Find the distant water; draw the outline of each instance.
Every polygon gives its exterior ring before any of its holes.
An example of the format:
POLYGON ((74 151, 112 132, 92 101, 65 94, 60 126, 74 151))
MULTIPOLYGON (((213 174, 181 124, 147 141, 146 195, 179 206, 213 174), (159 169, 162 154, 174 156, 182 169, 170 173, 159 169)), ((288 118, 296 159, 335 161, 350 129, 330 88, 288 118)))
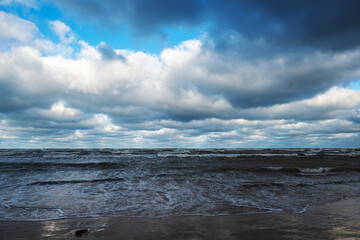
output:
POLYGON ((2 149, 0 153, 0 220, 38 220, 74 217, 97 216, 160 217, 186 215, 221 215, 269 212, 291 212, 300 213, 306 211, 308 205, 331 202, 350 197, 360 197, 360 149, 184 149, 42 149, 36 150, 2 149))

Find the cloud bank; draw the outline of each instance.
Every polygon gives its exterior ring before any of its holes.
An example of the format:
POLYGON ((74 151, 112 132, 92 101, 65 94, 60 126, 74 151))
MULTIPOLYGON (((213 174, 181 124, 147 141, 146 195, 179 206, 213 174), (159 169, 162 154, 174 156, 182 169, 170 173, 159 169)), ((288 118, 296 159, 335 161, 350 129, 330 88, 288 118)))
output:
POLYGON ((104 41, 94 46, 83 40, 65 23, 60 20, 47 21, 49 28, 58 38, 58 42, 45 37, 34 23, 10 13, 0 11, 0 51, 0 147, 358 147, 360 126, 360 90, 350 88, 351 84, 360 79, 360 62, 359 27, 357 2, 350 1, 346 4, 330 3, 325 6, 323 1, 302 1, 290 6, 288 1, 268 2, 256 1, 181 1, 172 6, 171 1, 155 1, 150 5, 145 1, 132 1, 105 1, 101 5, 96 1, 63 1, 55 2, 62 8, 69 9, 78 16, 85 16, 107 27, 119 28, 127 24, 133 28, 136 35, 163 34, 162 27, 193 27, 208 22, 211 15, 216 21, 211 22, 208 32, 199 39, 188 39, 175 46, 163 49, 160 54, 124 49, 115 49, 104 41))

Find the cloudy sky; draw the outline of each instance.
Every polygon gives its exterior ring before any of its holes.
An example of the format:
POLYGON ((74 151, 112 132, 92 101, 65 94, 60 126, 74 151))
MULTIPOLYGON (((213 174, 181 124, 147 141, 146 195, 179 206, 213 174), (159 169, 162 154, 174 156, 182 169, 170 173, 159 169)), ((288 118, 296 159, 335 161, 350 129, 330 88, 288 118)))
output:
POLYGON ((303 0, 275 0, 271 1, 249 0, 236 1, 228 0, 101 0, 0 0, 0 148, 105 147, 127 148, 147 147, 360 147, 360 2, 356 0, 337 1, 303 0))

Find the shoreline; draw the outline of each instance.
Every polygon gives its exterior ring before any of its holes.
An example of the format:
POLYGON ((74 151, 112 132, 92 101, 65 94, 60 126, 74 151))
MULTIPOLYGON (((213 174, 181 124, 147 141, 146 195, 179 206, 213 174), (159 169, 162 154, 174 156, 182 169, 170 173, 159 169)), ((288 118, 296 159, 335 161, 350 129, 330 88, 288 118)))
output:
POLYGON ((41 221, 0 221, 0 239, 276 239, 360 239, 359 223, 360 219, 360 197, 341 200, 336 202, 309 206, 305 213, 259 213, 239 215, 201 216, 197 215, 156 218, 134 217, 103 217, 81 218, 69 218, 41 221), (79 237, 75 235, 76 230, 88 229, 88 233, 79 237))

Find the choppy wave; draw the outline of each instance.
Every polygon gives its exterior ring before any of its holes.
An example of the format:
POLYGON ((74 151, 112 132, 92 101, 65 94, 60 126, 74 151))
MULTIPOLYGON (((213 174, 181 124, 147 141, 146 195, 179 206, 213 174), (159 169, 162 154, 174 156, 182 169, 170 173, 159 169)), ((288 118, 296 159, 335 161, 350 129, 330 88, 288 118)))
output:
POLYGON ((299 169, 299 174, 304 175, 320 175, 327 174, 331 172, 332 168, 328 167, 322 167, 318 168, 305 168, 299 169))
POLYGON ((125 163, 112 162, 108 162, 104 161, 106 162, 81 162, 77 163, 65 162, 0 162, 0 170, 17 171, 21 170, 26 171, 42 170, 46 170, 49 168, 56 168, 57 170, 65 168, 71 168, 69 169, 78 168, 85 168, 108 169, 117 169, 125 167, 125 163))
MULTIPOLYGON (((351 171, 360 172, 360 167, 325 167, 327 166, 313 168, 305 167, 293 167, 271 166, 248 167, 239 165, 233 166, 228 166, 219 164, 215 164, 214 167, 205 165, 200 168, 196 165, 192 166, 191 164, 183 164, 181 165, 169 165, 165 168, 178 170, 187 169, 195 169, 206 172, 223 172, 234 171, 257 172, 262 172, 293 173, 303 175, 319 175, 331 173, 347 172, 351 171)), ((17 171, 22 170, 27 171, 46 170, 49 168, 57 170, 64 169, 103 169, 126 169, 127 165, 125 162, 104 161, 102 162, 79 162, 75 163, 67 162, 0 162, 0 170, 5 171, 17 171)))
POLYGON ((157 217, 187 215, 209 215, 244 214, 264 212, 289 212, 300 213, 305 211, 309 205, 360 195, 360 149, 354 149, 43 149, 15 150, 1 149, 0 155, 0 220, 32 220, 88 216, 135 216, 157 217))
POLYGON ((272 166, 268 167, 253 168, 245 169, 244 170, 256 172, 275 172, 290 173, 294 173, 305 176, 308 175, 314 175, 312 176, 319 175, 323 175, 336 173, 343 172, 350 172, 348 171, 360 172, 360 168, 356 167, 352 168, 337 167, 337 168, 332 167, 328 167, 308 168, 286 167, 272 166))
POLYGON ((106 182, 115 182, 124 181, 124 178, 107 178, 103 179, 99 179, 81 180, 66 180, 60 181, 62 180, 56 181, 39 181, 30 183, 27 185, 50 185, 61 184, 78 183, 89 183, 106 182))
POLYGON ((274 182, 267 183, 263 182, 258 182, 246 183, 239 186, 240 187, 250 188, 267 187, 274 187, 272 186, 279 187, 302 187, 318 185, 344 184, 353 183, 360 183, 360 179, 356 179, 358 180, 346 181, 347 180, 328 181, 324 181, 310 182, 294 183, 274 182))

